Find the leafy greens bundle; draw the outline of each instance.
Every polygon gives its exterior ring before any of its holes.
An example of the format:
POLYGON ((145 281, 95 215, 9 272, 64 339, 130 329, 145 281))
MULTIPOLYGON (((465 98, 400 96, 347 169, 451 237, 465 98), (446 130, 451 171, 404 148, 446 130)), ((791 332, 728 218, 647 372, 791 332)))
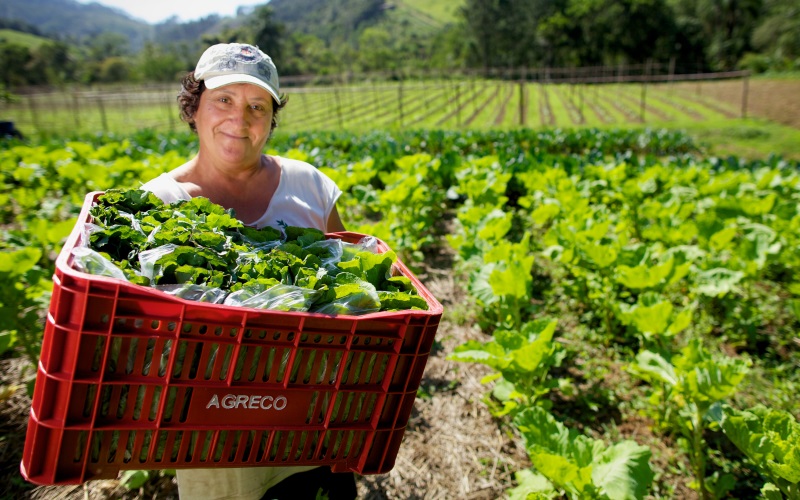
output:
POLYGON ((335 238, 327 239, 321 230, 283 225, 282 230, 269 227, 258 229, 246 226, 236 219, 234 213, 201 197, 167 204, 148 191, 136 189, 114 189, 101 194, 90 211, 93 220, 86 228, 84 241, 87 245, 73 250, 75 267, 87 273, 121 278, 136 284, 153 287, 170 294, 188 299, 239 306, 288 311, 305 311, 332 314, 360 314, 389 310, 427 309, 427 303, 417 292, 408 277, 392 275, 392 266, 397 259, 394 252, 375 253, 371 249, 376 240, 367 237, 356 245, 335 238))

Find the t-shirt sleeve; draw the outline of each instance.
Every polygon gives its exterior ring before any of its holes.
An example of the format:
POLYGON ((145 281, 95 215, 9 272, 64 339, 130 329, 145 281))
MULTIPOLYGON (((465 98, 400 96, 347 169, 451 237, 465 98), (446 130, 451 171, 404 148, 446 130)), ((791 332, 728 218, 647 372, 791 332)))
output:
POLYGON ((327 196, 325 211, 325 220, 327 221, 338 200, 343 193, 335 182, 322 172, 315 168, 316 173, 322 178, 322 182, 325 186, 325 192, 328 193, 327 196))
POLYGON ((140 189, 146 190, 151 192, 166 203, 172 203, 181 200, 188 200, 192 198, 169 174, 164 173, 142 185, 140 189))

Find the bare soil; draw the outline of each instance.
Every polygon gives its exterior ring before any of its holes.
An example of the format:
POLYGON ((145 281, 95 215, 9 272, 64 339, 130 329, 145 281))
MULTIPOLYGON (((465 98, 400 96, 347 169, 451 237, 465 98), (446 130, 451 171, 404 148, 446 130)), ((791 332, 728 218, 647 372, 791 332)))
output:
POLYGON ((751 78, 746 81, 739 80, 675 84, 693 94, 725 103, 728 111, 734 116, 741 116, 744 107, 746 117, 755 117, 762 118, 795 128, 800 128, 800 80, 772 80, 751 78))

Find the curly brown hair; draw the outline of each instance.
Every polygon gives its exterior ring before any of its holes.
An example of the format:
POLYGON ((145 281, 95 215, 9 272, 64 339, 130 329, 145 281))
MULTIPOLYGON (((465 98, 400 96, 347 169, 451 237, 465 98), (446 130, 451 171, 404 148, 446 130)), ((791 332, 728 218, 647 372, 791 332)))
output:
MULTIPOLYGON (((184 76, 181 81, 181 89, 177 97, 179 105, 181 119, 188 124, 193 132, 197 133, 196 124, 194 118, 199 106, 201 94, 207 89, 203 80, 195 80, 193 70, 184 76)), ((278 117, 279 111, 288 103, 288 97, 284 94, 280 94, 280 102, 273 101, 273 111, 270 135, 278 125, 278 117)))

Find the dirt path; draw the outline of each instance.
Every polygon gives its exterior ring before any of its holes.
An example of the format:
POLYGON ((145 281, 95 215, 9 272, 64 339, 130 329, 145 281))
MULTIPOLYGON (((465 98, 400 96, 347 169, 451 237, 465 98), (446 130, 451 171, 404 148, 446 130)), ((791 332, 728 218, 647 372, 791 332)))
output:
MULTIPOLYGON (((529 466, 525 452, 511 440, 490 415, 482 399, 488 388, 479 381, 491 371, 480 365, 451 362, 445 359, 456 346, 470 339, 488 340, 477 328, 457 325, 448 320, 445 312, 445 320, 440 324, 435 349, 428 361, 421 385, 421 392, 426 396, 417 398, 402 446, 399 452, 395 468, 386 475, 362 477, 359 483, 359 495, 366 499, 412 499, 416 498, 437 499, 490 499, 501 498, 505 489, 512 487, 513 472, 529 466)), ((422 281, 443 304, 446 310, 466 299, 450 273, 422 281)))

